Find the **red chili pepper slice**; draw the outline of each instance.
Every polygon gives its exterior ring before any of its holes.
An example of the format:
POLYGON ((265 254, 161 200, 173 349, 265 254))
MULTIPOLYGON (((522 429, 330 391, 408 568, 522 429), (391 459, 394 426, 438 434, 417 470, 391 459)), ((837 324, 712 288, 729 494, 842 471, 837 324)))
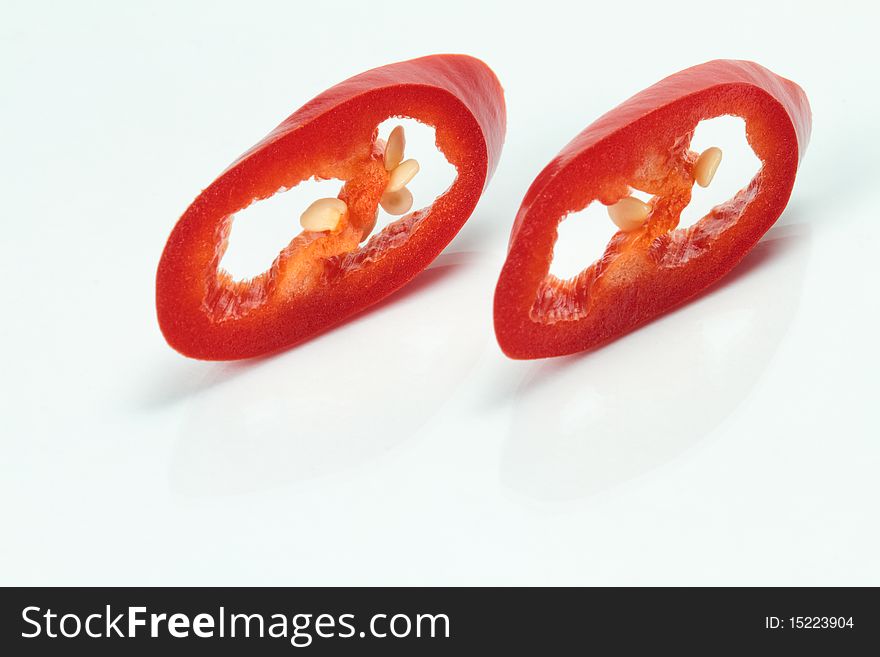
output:
POLYGON ((782 213, 791 194, 797 170, 810 136, 811 116, 808 100, 799 86, 752 62, 720 60, 695 66, 664 79, 604 115, 578 135, 538 175, 525 196, 514 223, 508 253, 495 291, 494 326, 501 349, 511 358, 526 359, 564 355, 600 346, 630 331, 691 298, 726 274, 745 256, 782 213), (681 212, 690 201, 697 155, 688 148, 698 122, 722 115, 732 115, 744 118, 748 141, 763 166, 744 189, 687 229, 676 229, 681 212), (572 279, 562 280, 548 273, 559 221, 595 201, 611 206, 629 195, 632 188, 652 194, 648 219, 635 230, 616 232, 601 258, 572 279))
POLYGON ((156 300, 159 324, 168 343, 186 356, 210 360, 240 359, 270 353, 301 342, 359 312, 397 290, 433 261, 468 219, 496 167, 504 139, 506 120, 503 92, 496 76, 482 61, 463 55, 435 55, 377 68, 348 79, 314 98, 238 159, 197 197, 175 225, 157 267, 156 300), (291 241, 266 273, 248 281, 235 281, 218 266, 226 247, 233 215, 257 200, 263 199, 312 177, 345 181, 338 197, 347 204, 348 214, 335 229, 321 232, 305 231, 291 241), (408 117, 434 127, 438 147, 458 172, 453 185, 429 206, 405 216, 359 246, 375 226, 378 204, 390 179, 383 162, 384 143, 378 139, 377 126, 388 117, 408 117))

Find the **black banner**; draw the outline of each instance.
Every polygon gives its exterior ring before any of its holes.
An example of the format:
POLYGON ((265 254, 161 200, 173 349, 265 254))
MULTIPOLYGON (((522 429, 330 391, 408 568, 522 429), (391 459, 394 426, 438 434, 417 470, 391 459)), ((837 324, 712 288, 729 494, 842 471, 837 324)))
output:
POLYGON ((602 648, 618 655, 643 651, 647 642, 661 651, 712 653, 733 648, 845 654, 877 649, 880 636, 880 606, 876 589, 803 588, 799 589, 705 589, 387 588, 202 588, 13 588, 2 590, 0 647, 6 655, 58 655, 74 650, 93 655, 181 654, 253 655, 316 654, 440 655, 506 651, 518 654, 573 654, 602 648))

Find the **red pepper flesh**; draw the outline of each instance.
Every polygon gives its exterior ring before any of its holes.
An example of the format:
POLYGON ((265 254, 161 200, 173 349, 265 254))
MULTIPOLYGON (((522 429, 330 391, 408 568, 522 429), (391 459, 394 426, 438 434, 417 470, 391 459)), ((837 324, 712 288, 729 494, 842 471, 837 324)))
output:
POLYGON ((753 247, 785 209, 810 134, 812 114, 805 94, 797 85, 750 61, 717 60, 684 70, 657 83, 598 119, 567 145, 534 180, 516 216, 507 256, 495 292, 494 319, 496 335, 503 352, 512 358, 525 359, 565 355, 601 346, 692 298, 730 271, 753 247), (681 212, 690 200, 696 154, 688 150, 697 123, 725 114, 744 118, 748 142, 763 165, 747 187, 687 229, 677 229, 681 212), (562 280, 549 273, 558 224, 565 216, 597 201, 610 206, 629 194, 632 188, 652 194, 650 218, 639 230, 615 233, 601 258, 572 279, 562 280))
POLYGON ((174 227, 163 252, 157 271, 156 302, 160 327, 168 343, 184 355, 207 360, 232 360, 268 354, 301 342, 359 312, 400 288, 433 261, 468 219, 496 167, 504 139, 506 119, 502 88, 494 74, 482 61, 463 55, 435 55, 380 67, 348 79, 314 98, 238 159, 195 199, 174 227), (305 232, 294 238, 265 273, 251 280, 235 281, 218 266, 226 248, 233 215, 251 204, 313 177, 345 181, 339 196, 349 207, 349 218, 336 229, 325 233, 305 232), (404 216, 359 246, 375 226, 378 202, 388 181, 377 126, 390 117, 409 117, 435 128, 437 146, 457 171, 455 181, 432 205, 404 216))

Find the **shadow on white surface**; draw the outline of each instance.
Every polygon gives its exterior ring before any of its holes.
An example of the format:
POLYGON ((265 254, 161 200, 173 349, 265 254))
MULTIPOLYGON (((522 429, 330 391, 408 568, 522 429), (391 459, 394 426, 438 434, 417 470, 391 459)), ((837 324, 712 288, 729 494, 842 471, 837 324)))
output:
POLYGON ((775 227, 729 276, 696 300, 673 313, 593 353, 538 363, 516 392, 510 434, 505 445, 501 467, 503 483, 520 494, 543 501, 558 501, 582 498, 633 479, 659 467, 706 438, 747 397, 772 358, 798 307, 809 251, 810 227, 803 224, 775 227))
POLYGON ((305 349, 314 342, 350 324, 357 323, 373 313, 396 303, 404 303, 410 296, 418 294, 440 282, 478 259, 478 253, 470 251, 460 251, 452 253, 443 253, 427 268, 401 289, 337 327, 333 327, 324 333, 282 352, 242 361, 224 362, 209 362, 195 361, 169 352, 169 358, 157 368, 152 368, 145 378, 152 379, 136 394, 134 405, 137 409, 147 411, 160 409, 198 395, 249 372, 271 364, 274 360, 305 349))
POLYGON ((258 367, 242 368, 234 378, 219 370, 224 386, 203 385, 203 394, 191 398, 172 461, 171 486, 179 494, 191 496, 235 494, 289 484, 341 471, 376 457, 416 437, 419 429, 442 405, 472 369, 486 343, 468 328, 481 297, 475 286, 451 285, 433 289, 430 294, 415 294, 445 278, 462 274, 474 253, 455 253, 442 256, 407 287, 406 291, 368 311, 384 315, 379 322, 363 316, 309 342, 308 346, 261 360, 258 367))
POLYGON ((144 375, 148 382, 139 384, 140 389, 136 391, 133 406, 137 411, 148 411, 159 410, 183 401, 222 384, 226 381, 232 379, 249 368, 254 367, 256 363, 241 363, 203 362, 191 360, 171 352, 158 365, 154 363, 149 372, 144 375))

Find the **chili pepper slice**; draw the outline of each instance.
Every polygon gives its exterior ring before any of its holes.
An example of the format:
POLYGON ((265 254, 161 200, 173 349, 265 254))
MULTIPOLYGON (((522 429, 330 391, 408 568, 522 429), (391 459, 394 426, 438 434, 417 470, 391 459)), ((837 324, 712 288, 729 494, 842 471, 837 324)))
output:
POLYGON ((597 120, 571 141, 539 174, 527 192, 515 219, 506 260, 497 284, 494 302, 494 322, 497 339, 504 353, 513 358, 526 359, 564 355, 598 347, 634 329, 691 298, 724 276, 745 256, 782 213, 790 196, 799 164, 809 139, 812 118, 808 101, 800 87, 757 64, 744 61, 716 60, 681 71, 646 89, 597 120), (708 184, 721 156, 711 149, 699 156, 688 148, 698 122, 723 115, 733 115, 745 119, 747 139, 763 166, 747 186, 688 229, 677 229, 682 209, 689 204, 693 183, 708 184), (595 200, 604 204, 621 230, 614 235, 601 258, 571 279, 563 280, 548 273, 559 222, 570 213, 581 210, 595 200), (653 195, 647 204, 630 195, 633 188, 653 195))
POLYGON ((160 328, 169 344, 186 356, 209 360, 231 360, 263 355, 297 344, 361 311, 400 288, 435 259, 470 216, 498 163, 507 121, 502 89, 493 72, 481 61, 465 55, 434 55, 373 69, 334 86, 307 103, 229 167, 195 199, 173 228, 159 263, 156 284, 156 304, 160 328), (345 181, 337 199, 321 199, 302 215, 304 230, 289 243, 266 272, 250 280, 235 281, 219 265, 226 248, 233 216, 256 200, 262 200, 312 177, 345 181), (404 185, 419 167, 411 161, 402 161, 403 138, 393 132, 388 145, 378 138, 378 124, 390 117, 408 117, 434 127, 437 146, 457 171, 453 184, 429 206, 403 216, 361 245, 375 226, 378 203, 396 215, 407 212, 412 201, 404 185))

